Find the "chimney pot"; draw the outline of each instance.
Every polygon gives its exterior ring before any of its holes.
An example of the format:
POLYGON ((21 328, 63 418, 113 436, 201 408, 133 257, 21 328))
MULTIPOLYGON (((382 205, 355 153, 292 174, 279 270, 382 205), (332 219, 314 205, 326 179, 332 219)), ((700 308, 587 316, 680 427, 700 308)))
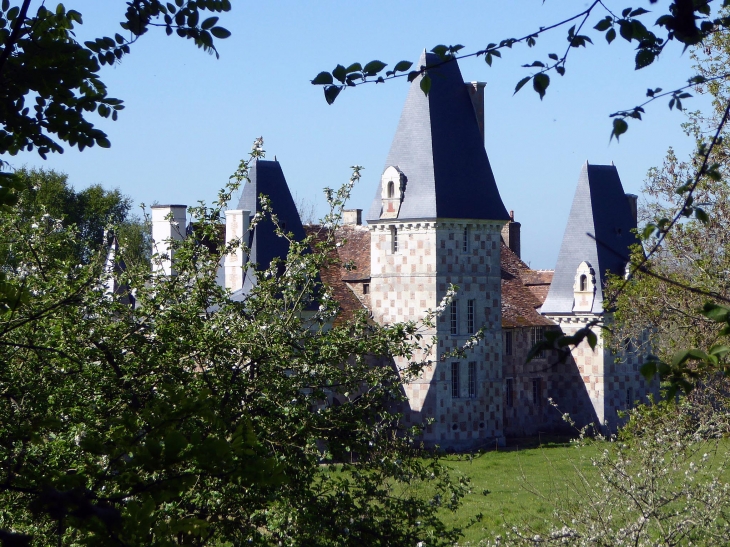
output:
POLYGON ((362 209, 347 209, 343 211, 343 225, 362 225, 362 209))

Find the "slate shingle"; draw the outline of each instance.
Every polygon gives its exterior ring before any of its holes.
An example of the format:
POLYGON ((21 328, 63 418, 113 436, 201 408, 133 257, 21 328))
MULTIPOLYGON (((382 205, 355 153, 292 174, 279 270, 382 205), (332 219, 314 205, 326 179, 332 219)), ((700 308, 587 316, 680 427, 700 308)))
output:
MULTIPOLYGON (((444 218, 466 219, 508 220, 509 216, 502 202, 486 152, 472 102, 457 63, 453 61, 427 71, 433 83, 427 97, 420 89, 420 76, 412 82, 393 142, 385 166, 397 166, 407 179, 404 195, 398 216, 399 220, 444 218)), ((366 220, 377 221, 381 213, 381 190, 379 185, 366 220)), ((423 52, 419 65, 435 64, 439 62, 438 56, 423 52)))

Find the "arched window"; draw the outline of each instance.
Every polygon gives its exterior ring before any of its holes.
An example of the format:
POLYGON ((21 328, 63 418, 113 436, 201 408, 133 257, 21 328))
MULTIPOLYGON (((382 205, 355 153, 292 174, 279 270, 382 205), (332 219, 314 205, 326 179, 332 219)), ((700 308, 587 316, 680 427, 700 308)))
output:
POLYGON ((587 281, 587 276, 584 274, 580 276, 579 287, 580 285, 580 291, 585 293, 586 289, 587 281))
POLYGON ((394 196, 394 183, 393 181, 389 181, 388 183, 387 190, 387 197, 389 198, 393 198, 394 196))

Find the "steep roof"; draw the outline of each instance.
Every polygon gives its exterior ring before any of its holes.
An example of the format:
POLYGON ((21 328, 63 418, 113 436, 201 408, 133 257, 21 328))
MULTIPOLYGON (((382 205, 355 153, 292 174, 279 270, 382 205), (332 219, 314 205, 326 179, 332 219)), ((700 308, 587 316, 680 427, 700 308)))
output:
MULTIPOLYGON (((266 160, 256 160, 249 171, 250 181, 244 184, 241 197, 237 209, 248 210, 252 216, 262 211, 259 196, 262 194, 268 197, 273 212, 278 218, 280 226, 287 232, 292 232, 295 240, 304 240, 305 233, 297 210, 279 162, 266 160)), ((265 217, 252 229, 249 242, 250 250, 249 263, 256 263, 261 268, 268 268, 274 258, 286 259, 289 249, 288 239, 276 235, 274 224, 269 217, 265 217)), ((255 277, 246 272, 242 289, 236 291, 247 295, 255 283, 255 277)))
POLYGON ((541 309, 544 314, 559 314, 572 313, 574 297, 574 285, 577 268, 584 261, 589 262, 596 274, 596 290, 592 313, 603 313, 603 287, 606 280, 606 272, 622 275, 629 258, 629 247, 639 241, 631 230, 636 228, 636 222, 615 166, 611 165, 591 165, 586 162, 582 168, 559 254, 554 275, 547 298, 541 309))
POLYGON ((538 313, 537 309, 543 302, 542 298, 532 290, 532 286, 541 286, 551 272, 542 271, 538 272, 530 269, 506 244, 502 243, 500 259, 501 263, 502 313, 502 328, 512 328, 532 326, 550 326, 554 323, 538 313))
MULTIPOLYGON (((406 177, 405 191, 397 219, 431 219, 440 218, 508 220, 509 216, 502 202, 486 152, 472 102, 456 60, 428 70, 432 83, 428 97, 420 89, 421 75, 412 82, 385 167, 396 166, 406 177)), ((379 186, 366 220, 377 221, 381 214, 381 190, 379 186)), ((439 63, 440 57, 424 52, 419 61, 420 66, 439 63)))
MULTIPOLYGON (((362 226, 354 226, 346 225, 338 228, 334 235, 335 246, 329 252, 329 258, 333 261, 320 270, 320 276, 323 283, 329 287, 340 308, 334 323, 340 325, 355 318, 356 313, 365 309, 365 307, 348 285, 348 281, 370 281, 370 233, 368 229, 362 226)), ((317 225, 309 225, 304 228, 308 235, 312 236, 314 244, 324 242, 331 234, 331 229, 317 225)))
MULTIPOLYGON (((262 211, 259 196, 262 194, 268 197, 273 213, 278 217, 280 225, 288 232, 292 232, 296 240, 304 239, 305 233, 297 210, 279 162, 266 160, 256 160, 250 170, 250 181, 244 184, 242 194, 237 209, 250 210, 252 215, 262 211)), ((267 267, 276 256, 285 260, 289 247, 288 241, 284 238, 276 235, 273 222, 268 218, 263 218, 256 226, 252 232, 250 261, 257 263, 262 267, 267 267)))

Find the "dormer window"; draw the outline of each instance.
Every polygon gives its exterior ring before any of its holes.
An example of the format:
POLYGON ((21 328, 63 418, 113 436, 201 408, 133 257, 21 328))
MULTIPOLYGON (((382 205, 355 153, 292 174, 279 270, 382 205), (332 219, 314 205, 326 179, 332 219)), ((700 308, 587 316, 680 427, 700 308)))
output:
POLYGON ((574 299, 573 312, 591 312, 593 308, 593 303, 596 291, 596 281, 595 272, 590 263, 584 261, 577 268, 574 284, 574 299))
POLYGON ((381 198, 382 202, 380 219, 394 219, 398 217, 405 190, 406 179, 402 172, 395 166, 388 166, 381 177, 381 198))

